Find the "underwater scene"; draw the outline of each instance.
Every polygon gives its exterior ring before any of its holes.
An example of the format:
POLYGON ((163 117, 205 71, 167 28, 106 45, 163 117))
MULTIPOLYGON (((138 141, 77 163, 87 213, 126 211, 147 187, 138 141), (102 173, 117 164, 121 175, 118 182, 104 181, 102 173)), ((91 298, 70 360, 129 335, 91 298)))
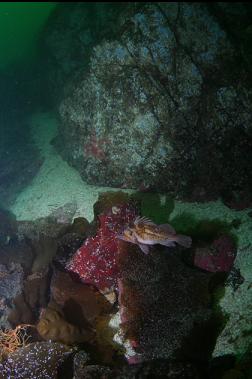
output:
POLYGON ((0 2, 0 359, 0 379, 252 379, 252 5, 247 2, 61 2, 0 2))

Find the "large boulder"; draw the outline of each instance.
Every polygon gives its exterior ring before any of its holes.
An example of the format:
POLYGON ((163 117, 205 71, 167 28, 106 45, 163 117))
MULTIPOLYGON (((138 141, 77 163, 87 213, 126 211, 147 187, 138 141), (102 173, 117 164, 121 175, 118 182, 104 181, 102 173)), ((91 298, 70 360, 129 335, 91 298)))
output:
POLYGON ((58 102, 60 101, 62 94, 66 87, 65 84, 74 74, 80 70, 87 70, 92 52, 93 46, 98 43, 104 38, 111 38, 116 36, 116 22, 118 15, 128 6, 125 4, 118 5, 110 2, 104 3, 87 3, 75 2, 71 3, 67 2, 57 6, 51 15, 40 39, 41 50, 46 52, 45 56, 47 57, 45 64, 47 69, 47 76, 49 80, 50 92, 48 95, 51 100, 58 102))
POLYGON ((83 69, 75 67, 66 84, 65 99, 60 103, 59 112, 61 121, 56 145, 66 160, 75 166, 87 183, 131 188, 167 190, 184 196, 207 199, 251 187, 252 122, 251 117, 251 79, 241 53, 225 25, 209 5, 198 3, 164 3, 146 4, 126 7, 115 21, 117 33, 117 38, 106 38, 102 41, 93 39, 88 68, 83 62, 83 69))

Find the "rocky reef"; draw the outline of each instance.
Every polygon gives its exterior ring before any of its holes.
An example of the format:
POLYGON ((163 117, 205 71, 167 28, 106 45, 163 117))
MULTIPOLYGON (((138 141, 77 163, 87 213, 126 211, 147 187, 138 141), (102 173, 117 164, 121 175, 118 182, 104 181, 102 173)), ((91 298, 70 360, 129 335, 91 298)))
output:
POLYGON ((67 91, 68 85, 64 86, 72 76, 74 74, 80 70, 88 70, 90 57, 92 53, 93 46, 105 38, 116 38, 117 32, 117 19, 127 6, 125 2, 119 6, 112 2, 96 3, 86 3, 83 7, 83 4, 76 2, 71 3, 62 4, 54 10, 47 24, 40 41, 42 49, 46 52, 47 60, 46 65, 50 67, 48 74, 49 84, 50 87, 48 96, 54 102, 58 103, 60 100, 60 93, 67 91))
MULTIPOLYGON (((58 97, 60 122, 59 135, 55 144, 65 159, 76 168, 87 183, 127 188, 148 189, 173 192, 176 196, 198 200, 216 199, 219 195, 229 199, 243 191, 247 194, 251 185, 251 101, 250 70, 243 54, 237 46, 242 39, 242 30, 235 40, 230 30, 230 21, 235 18, 243 20, 245 29, 249 27, 249 17, 243 17, 247 10, 247 5, 237 6, 232 14, 228 8, 217 4, 213 6, 201 3, 174 3, 122 5, 118 17, 112 20, 100 19, 104 7, 96 4, 96 20, 111 25, 116 37, 105 28, 103 40, 94 30, 88 44, 80 43, 89 9, 82 8, 81 4, 75 5, 66 17, 65 9, 57 14, 56 21, 68 26, 60 35, 50 25, 49 44, 51 56, 59 62, 54 71, 54 77, 60 76, 63 83, 68 75, 63 98, 58 97), (68 56, 75 47, 83 60, 68 56), (61 42, 65 37, 72 49, 66 51, 61 42), (219 8, 223 9, 217 18, 219 8)), ((88 22, 85 34, 93 30, 88 22)))
MULTIPOLYGON (((33 221, 21 221, 0 206, 0 379, 54 378, 65 379, 101 378, 246 379, 251 377, 252 316, 251 307, 252 277, 252 188, 251 37, 252 7, 246 3, 235 3, 232 8, 224 3, 146 3, 114 3, 62 4, 53 12, 40 41, 48 55, 50 89, 48 97, 57 106, 59 122, 58 134, 47 151, 58 151, 67 162, 77 169, 85 183, 119 188, 99 195, 98 200, 88 200, 82 209, 73 194, 70 202, 49 207, 51 214, 44 218, 42 213, 33 221), (137 218, 145 217, 146 225, 172 232, 172 242, 177 234, 190 236, 191 246, 151 244, 155 239, 147 233, 140 243, 149 242, 149 253, 139 247, 136 233, 122 239, 135 228, 137 218)), ((11 132, 6 121, 0 147, 3 168, 0 173, 0 196, 8 191, 14 194, 34 173, 41 163, 29 142, 28 128, 16 156, 18 165, 11 164, 16 145, 12 144, 19 125, 18 117, 25 122, 18 104, 11 132), (28 167, 22 183, 19 172, 28 167)), ((55 192, 63 190, 60 184, 55 192)))
POLYGON ((56 379, 59 367, 66 358, 71 352, 71 350, 65 346, 58 343, 50 343, 42 342, 40 343, 33 343, 28 346, 19 349, 15 352, 2 364, 0 362, 0 378, 3 379, 11 377, 22 379, 30 378, 47 379, 56 379))
POLYGON ((80 216, 72 221, 74 206, 69 204, 54 211, 50 217, 39 219, 35 222, 19 222, 10 214, 2 211, 0 263, 1 284, 0 289, 0 343, 6 352, 1 359, 2 372, 13 376, 17 371, 20 378, 31 375, 60 378, 104 377, 127 378, 165 377, 167 373, 175 378, 224 378, 224 374, 234 371, 247 376, 251 341, 250 327, 251 323, 250 301, 251 295, 251 238, 249 231, 252 223, 249 211, 237 211, 227 208, 221 201, 203 204, 178 202, 153 193, 136 193, 131 195, 121 192, 102 193, 94 206, 94 221, 90 224, 80 216), (192 236, 193 243, 191 248, 154 246, 146 256, 137 245, 116 239, 123 227, 132 223, 137 215, 150 216, 156 222, 170 222, 178 233, 185 233, 192 236), (25 368, 21 362, 28 359, 30 363, 25 368))

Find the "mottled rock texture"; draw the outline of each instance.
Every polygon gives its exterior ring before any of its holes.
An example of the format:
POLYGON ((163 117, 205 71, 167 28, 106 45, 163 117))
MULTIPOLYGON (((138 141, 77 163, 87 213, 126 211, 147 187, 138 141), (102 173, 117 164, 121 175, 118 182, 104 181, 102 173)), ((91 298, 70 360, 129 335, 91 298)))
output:
POLYGON ((116 36, 117 18, 127 5, 123 4, 115 4, 110 2, 104 3, 91 3, 69 2, 56 7, 51 16, 41 39, 41 46, 47 54, 47 63, 52 69, 48 72, 50 85, 50 93, 47 95, 56 102, 60 100, 62 94, 61 91, 67 89, 66 82, 81 69, 82 71, 88 69, 90 57, 94 45, 98 43, 104 38, 111 38, 116 36))
POLYGON ((105 379, 135 379, 158 378, 185 379, 198 379, 200 378, 195 368, 190 363, 184 362, 173 362, 158 360, 149 362, 142 365, 136 365, 130 366, 123 364, 120 368, 110 369, 108 367, 97 365, 87 365, 87 358, 85 352, 80 352, 75 355, 74 362, 74 379, 105 379))
POLYGON ((29 378, 46 379, 54 379, 58 378, 58 370, 59 368, 72 351, 69 347, 58 343, 39 342, 33 343, 19 349, 15 352, 9 355, 8 359, 2 363, 0 363, 0 379, 13 378, 25 379, 29 378))
MULTIPOLYGON (((78 169, 81 175, 88 183, 131 188, 167 190, 188 198, 207 199, 251 187, 251 129, 251 75, 248 62, 244 57, 244 43, 239 43, 242 33, 235 39, 230 31, 230 17, 243 19, 247 41, 249 37, 249 21, 238 6, 236 17, 220 6, 212 6, 201 3, 175 3, 126 4, 121 8, 118 17, 103 19, 104 24, 96 24, 97 37, 89 41, 85 60, 82 53, 88 33, 80 26, 88 16, 88 9, 78 4, 68 16, 59 18, 66 27, 66 34, 50 36, 51 49, 57 62, 61 61, 56 55, 63 54, 58 73, 68 64, 64 97, 59 106, 60 123, 59 134, 56 145, 68 162, 78 169), (60 44, 64 36, 81 55, 83 64, 69 56, 60 44), (116 32, 116 36, 107 32, 108 23, 116 32), (102 25, 106 25, 102 39, 97 36, 102 30, 102 25)), ((103 12, 97 5, 97 21, 103 12)), ((60 77, 66 79, 66 74, 60 77)))
POLYGON ((206 359, 214 345, 216 334, 216 321, 210 308, 210 299, 209 286, 211 274, 194 270, 184 264, 176 249, 168 249, 162 253, 154 249, 147 257, 132 245, 122 242, 120 248, 120 254, 118 258, 118 263, 121 270, 120 290, 119 299, 121 319, 121 326, 125 337, 129 339, 136 352, 140 354, 140 360, 146 361, 156 359, 206 359))
POLYGON ((12 263, 8 266, 0 264, 0 328, 9 328, 10 325, 8 317, 12 309, 13 305, 13 299, 18 297, 22 292, 23 288, 23 284, 24 274, 22 267, 19 263, 12 263))
POLYGON ((251 330, 252 320, 251 304, 252 292, 252 263, 251 246, 249 245, 238 250, 237 256, 234 267, 235 271, 230 273, 225 286, 225 291, 219 302, 219 304, 223 313, 227 318, 227 322, 222 332, 218 337, 215 348, 212 356, 217 357, 229 354, 232 354, 242 359, 247 355, 251 363, 251 356, 252 334, 251 330))

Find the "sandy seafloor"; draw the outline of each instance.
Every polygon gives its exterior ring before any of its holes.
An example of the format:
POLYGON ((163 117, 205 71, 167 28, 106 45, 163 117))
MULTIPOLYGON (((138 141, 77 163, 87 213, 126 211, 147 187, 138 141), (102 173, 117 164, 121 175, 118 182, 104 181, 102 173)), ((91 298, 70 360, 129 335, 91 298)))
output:
POLYGON ((92 221, 93 217, 93 206, 97 199, 100 192, 118 190, 113 188, 93 186, 85 183, 77 171, 61 158, 51 143, 50 143, 57 134, 57 128, 58 122, 54 114, 50 113, 36 113, 29 120, 31 127, 32 136, 39 149, 44 161, 38 172, 29 185, 19 194, 10 210, 15 214, 17 220, 34 220, 39 218, 48 216, 52 211, 71 202, 76 203, 77 207, 76 213, 73 217, 81 216, 85 217, 88 221, 92 221))
MULTIPOLYGON (((85 217, 89 221, 93 221, 93 206, 98 198, 98 194, 107 191, 117 191, 122 189, 89 185, 83 181, 78 172, 65 161, 62 158, 57 152, 51 143, 53 139, 57 134, 58 122, 56 116, 52 113, 46 112, 34 114, 29 120, 34 141, 40 151, 44 161, 37 174, 30 183, 17 197, 15 202, 10 209, 15 215, 18 220, 33 220, 50 215, 52 211, 68 203, 76 203, 77 209, 74 217, 81 216, 85 217)), ((175 218, 180 214, 186 212, 190 212, 199 220, 206 218, 210 220, 217 218, 228 223, 237 218, 243 221, 238 233, 236 229, 233 234, 237 234, 238 240, 248 239, 248 233, 242 234, 243 228, 252 230, 252 218, 247 215, 252 208, 241 211, 236 211, 225 206, 221 200, 204 203, 189 203, 177 201, 174 202, 174 208, 169 218, 171 222, 175 218)), ((160 204, 164 201, 165 195, 160 195, 160 204)), ((135 191, 125 188, 125 192, 133 193, 135 191)))

